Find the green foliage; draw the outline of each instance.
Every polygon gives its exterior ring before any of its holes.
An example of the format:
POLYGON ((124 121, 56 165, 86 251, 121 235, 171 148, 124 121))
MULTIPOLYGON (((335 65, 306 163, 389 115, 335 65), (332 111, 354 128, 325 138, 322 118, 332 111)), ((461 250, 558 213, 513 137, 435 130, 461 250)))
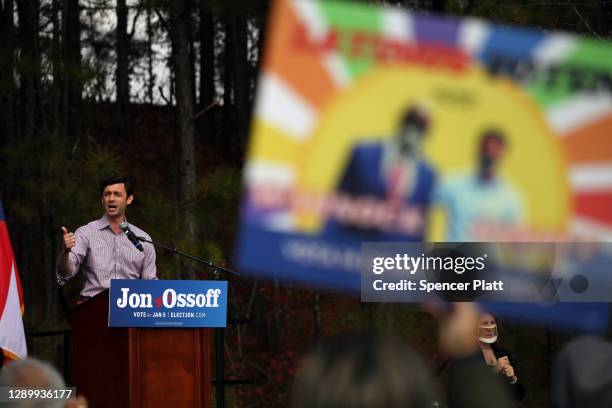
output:
POLYGON ((33 222, 41 210, 53 214, 55 219, 68 223, 72 222, 77 223, 91 215, 99 196, 98 186, 103 177, 120 172, 121 168, 117 154, 112 149, 105 147, 96 147, 82 150, 77 143, 73 145, 53 135, 45 135, 37 138, 25 138, 1 151, 0 158, 4 164, 5 188, 12 192, 10 206, 13 214, 27 222, 33 222))
MULTIPOLYGON (((204 240, 217 242, 222 247, 229 249, 233 244, 236 217, 241 188, 241 172, 235 167, 226 166, 218 168, 203 176, 198 183, 195 203, 204 240)), ((215 255, 214 251, 209 255, 215 255)))

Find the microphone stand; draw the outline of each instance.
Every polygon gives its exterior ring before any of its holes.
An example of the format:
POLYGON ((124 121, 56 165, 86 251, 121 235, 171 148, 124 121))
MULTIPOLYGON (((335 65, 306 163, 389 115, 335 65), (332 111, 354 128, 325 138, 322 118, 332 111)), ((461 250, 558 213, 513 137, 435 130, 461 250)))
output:
MULTIPOLYGON (((215 379, 216 401, 216 408, 224 407, 224 347, 224 328, 214 328, 215 338, 215 379)), ((241 276, 240 273, 218 265, 210 261, 199 258, 181 251, 174 247, 170 247, 139 236, 137 236, 137 240, 151 244, 157 247, 162 248, 175 254, 197 262, 212 269, 215 280, 220 280, 221 277, 220 270, 230 275, 241 276)))
POLYGON ((183 252, 174 247, 170 247, 148 239, 144 237, 137 236, 137 240, 144 242, 149 243, 157 247, 159 247, 169 251, 177 255, 190 259, 206 266, 212 269, 216 279, 220 277, 219 270, 229 274, 237 276, 241 276, 241 274, 237 272, 227 268, 218 265, 210 261, 199 258, 183 252))

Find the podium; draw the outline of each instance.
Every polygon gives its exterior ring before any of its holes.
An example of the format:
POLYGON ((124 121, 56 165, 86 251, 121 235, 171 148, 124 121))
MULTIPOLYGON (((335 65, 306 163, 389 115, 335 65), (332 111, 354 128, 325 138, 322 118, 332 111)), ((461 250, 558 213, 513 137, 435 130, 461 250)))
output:
POLYGON ((211 406, 211 351, 210 344, 211 330, 199 328, 108 328, 109 292, 104 291, 74 308, 71 314, 71 321, 73 337, 73 351, 72 378, 78 394, 84 395, 92 407, 190 407, 207 408, 211 406))

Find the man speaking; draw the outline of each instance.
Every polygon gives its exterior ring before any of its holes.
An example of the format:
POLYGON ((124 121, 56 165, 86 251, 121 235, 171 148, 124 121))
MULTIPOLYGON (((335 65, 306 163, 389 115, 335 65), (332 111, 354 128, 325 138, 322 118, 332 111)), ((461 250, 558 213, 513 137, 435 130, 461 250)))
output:
POLYGON ((136 240, 132 241, 122 232, 129 228, 136 236, 141 236, 150 239, 149 235, 135 226, 127 223, 125 215, 126 207, 132 203, 134 198, 132 185, 126 177, 111 177, 103 181, 101 187, 104 215, 99 219, 91 222, 77 229, 75 233, 70 232, 62 225, 63 237, 63 245, 57 261, 56 269, 57 281, 62 286, 81 269, 85 276, 85 283, 81 293, 81 299, 87 299, 108 288, 112 279, 156 279, 155 253, 153 245, 142 245, 136 240))

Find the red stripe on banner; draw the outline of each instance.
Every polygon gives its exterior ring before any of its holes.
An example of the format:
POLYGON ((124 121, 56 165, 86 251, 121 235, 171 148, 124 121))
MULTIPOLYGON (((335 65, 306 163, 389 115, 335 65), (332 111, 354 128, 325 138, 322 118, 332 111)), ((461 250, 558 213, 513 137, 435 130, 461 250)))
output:
POLYGON ((596 221, 610 225, 612 225, 612 191, 608 192, 591 192, 577 193, 575 196, 575 211, 578 215, 583 216, 596 221))
MULTIPOLYGON (((14 260, 13 254, 9 238, 6 222, 0 220, 0 318, 1 318, 6 304, 9 288, 11 272, 14 260)), ((21 295, 20 300, 21 302, 21 295)))

